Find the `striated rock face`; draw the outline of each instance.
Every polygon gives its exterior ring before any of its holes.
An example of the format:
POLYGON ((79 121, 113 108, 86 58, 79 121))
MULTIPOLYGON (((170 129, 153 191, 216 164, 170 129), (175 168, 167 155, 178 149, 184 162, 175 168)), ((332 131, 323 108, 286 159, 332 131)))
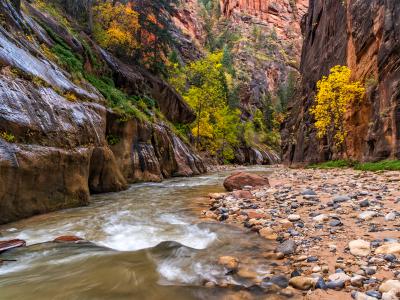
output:
POLYGON ((301 17, 306 13, 308 5, 308 0, 280 0, 276 1, 266 0, 220 0, 220 4, 223 14, 229 17, 237 15, 243 15, 245 14, 256 17, 264 22, 268 25, 275 28, 279 38, 290 39, 296 38, 301 42, 300 25, 301 17))
MULTIPOLYGON (((31 14, 49 26, 60 26, 25 3, 30 13, 26 15, 17 13, 8 1, 0 0, 0 11, 6 22, 0 26, 0 197, 0 224, 10 222, 37 214, 65 208, 87 205, 91 194, 124 190, 128 183, 139 181, 157 181, 170 176, 188 176, 205 172, 205 166, 200 158, 164 124, 154 124, 136 120, 123 120, 104 106, 105 100, 95 88, 87 83, 75 84, 70 75, 48 59, 35 39, 51 47, 52 38, 31 18, 31 14), (26 39, 22 31, 31 33, 32 40, 26 39), (6 133, 13 138, 7 139, 6 133), (76 97, 69 98, 70 93, 76 97)), ((115 65, 115 75, 133 89, 142 88, 148 90, 171 121, 186 123, 194 117, 193 112, 167 84, 139 69, 121 64, 108 53, 107 63, 115 65)), ((67 32, 66 43, 75 42, 67 32)), ((80 48, 77 41, 76 52, 80 48)))
POLYGON ((400 8, 395 0, 382 1, 378 0, 359 1, 355 0, 347 1, 347 6, 338 1, 311 0, 309 10, 303 21, 304 42, 301 62, 302 90, 291 107, 289 116, 282 129, 283 145, 283 157, 286 162, 319 161, 335 158, 335 153, 321 141, 316 139, 313 124, 313 120, 309 113, 309 109, 315 96, 316 83, 323 75, 327 75, 331 67, 335 65, 347 65, 352 69, 354 79, 366 82, 367 92, 366 98, 360 107, 354 107, 347 117, 349 135, 346 141, 349 154, 353 159, 364 160, 375 160, 400 157, 400 46, 398 42, 400 33, 400 8))

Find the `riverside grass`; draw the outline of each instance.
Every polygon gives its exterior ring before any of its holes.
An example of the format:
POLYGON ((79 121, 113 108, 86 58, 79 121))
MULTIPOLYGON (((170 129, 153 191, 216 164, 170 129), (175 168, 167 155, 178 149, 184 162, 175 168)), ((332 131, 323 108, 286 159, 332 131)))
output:
POLYGON ((368 171, 400 171, 400 160, 386 160, 375 162, 360 163, 355 161, 345 160, 333 160, 335 161, 330 161, 317 164, 312 164, 306 167, 312 169, 324 169, 347 168, 354 168, 355 170, 368 171))

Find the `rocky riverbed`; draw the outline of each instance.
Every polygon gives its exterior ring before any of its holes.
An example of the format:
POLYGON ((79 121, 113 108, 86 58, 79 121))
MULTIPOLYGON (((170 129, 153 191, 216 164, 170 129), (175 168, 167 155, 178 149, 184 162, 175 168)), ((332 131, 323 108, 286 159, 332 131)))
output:
POLYGON ((249 230, 249 234, 257 234, 276 244, 275 251, 264 253, 267 260, 275 260, 276 271, 268 275, 258 276, 256 268, 244 274, 241 258, 230 256, 228 253, 218 261, 231 273, 248 275, 248 279, 253 281, 254 286, 275 291, 285 297, 297 297, 307 299, 346 299, 369 300, 379 299, 390 300, 399 299, 400 295, 400 217, 399 207, 400 197, 400 172, 386 172, 378 173, 364 172, 347 169, 331 170, 289 169, 281 168, 269 176, 269 184, 256 188, 247 185, 241 190, 226 193, 210 194, 209 209, 202 212, 204 218, 243 226, 249 230))

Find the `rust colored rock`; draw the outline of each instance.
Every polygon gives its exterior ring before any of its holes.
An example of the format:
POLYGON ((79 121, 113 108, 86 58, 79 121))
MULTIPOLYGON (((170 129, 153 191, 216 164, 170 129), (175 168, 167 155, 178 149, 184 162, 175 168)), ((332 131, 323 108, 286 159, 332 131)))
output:
POLYGON ((226 178, 223 184, 226 190, 230 191, 237 190, 241 190, 246 186, 258 187, 265 186, 269 186, 269 182, 268 179, 263 177, 259 175, 248 173, 243 172, 239 172, 239 173, 236 172, 227 178, 226 178))
POLYGON ((83 241, 83 239, 75 236, 61 236, 54 239, 54 242, 63 243, 75 243, 81 241, 83 241))
POLYGON ((248 199, 253 198, 253 196, 250 191, 242 190, 239 190, 232 192, 232 194, 235 198, 240 199, 240 198, 244 199, 248 199))
POLYGON ((367 83, 367 90, 365 98, 360 105, 354 105, 346 115, 347 127, 346 152, 352 159, 362 161, 372 161, 390 158, 400 158, 400 91, 399 87, 400 77, 400 22, 400 7, 397 0, 377 1, 347 1, 347 5, 343 5, 340 1, 311 0, 309 10, 302 23, 304 38, 303 50, 300 70, 302 75, 301 89, 289 108, 289 114, 281 129, 283 158, 287 163, 312 162, 335 159, 339 156, 333 145, 328 145, 326 140, 317 139, 313 117, 310 112, 316 92, 316 82, 328 74, 330 68, 336 65, 348 65, 352 72, 352 79, 367 83))
POLYGON ((0 242, 0 252, 3 252, 12 249, 20 247, 22 247, 26 246, 26 242, 23 240, 17 239, 13 239, 15 240, 1 241, 0 242))

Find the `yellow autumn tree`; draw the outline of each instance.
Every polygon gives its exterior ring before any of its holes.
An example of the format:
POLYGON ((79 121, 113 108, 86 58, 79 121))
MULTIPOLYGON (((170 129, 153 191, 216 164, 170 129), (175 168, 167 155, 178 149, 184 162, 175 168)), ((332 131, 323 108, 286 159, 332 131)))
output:
POLYGON ((140 28, 139 21, 139 15, 132 7, 130 3, 124 4, 118 2, 114 4, 110 1, 105 1, 98 4, 93 8, 94 24, 93 33, 95 38, 101 46, 107 49, 115 51, 124 51, 129 55, 140 46, 136 38, 137 33, 140 28))
POLYGON ((324 76, 317 84, 317 93, 315 99, 315 104, 310 111, 315 118, 315 126, 317 130, 317 134, 318 138, 322 138, 327 137, 329 145, 333 145, 339 148, 342 146, 347 135, 345 120, 345 115, 352 105, 361 102, 365 93, 365 89, 360 81, 351 81, 351 70, 346 66, 335 66, 330 71, 329 76, 324 76))

